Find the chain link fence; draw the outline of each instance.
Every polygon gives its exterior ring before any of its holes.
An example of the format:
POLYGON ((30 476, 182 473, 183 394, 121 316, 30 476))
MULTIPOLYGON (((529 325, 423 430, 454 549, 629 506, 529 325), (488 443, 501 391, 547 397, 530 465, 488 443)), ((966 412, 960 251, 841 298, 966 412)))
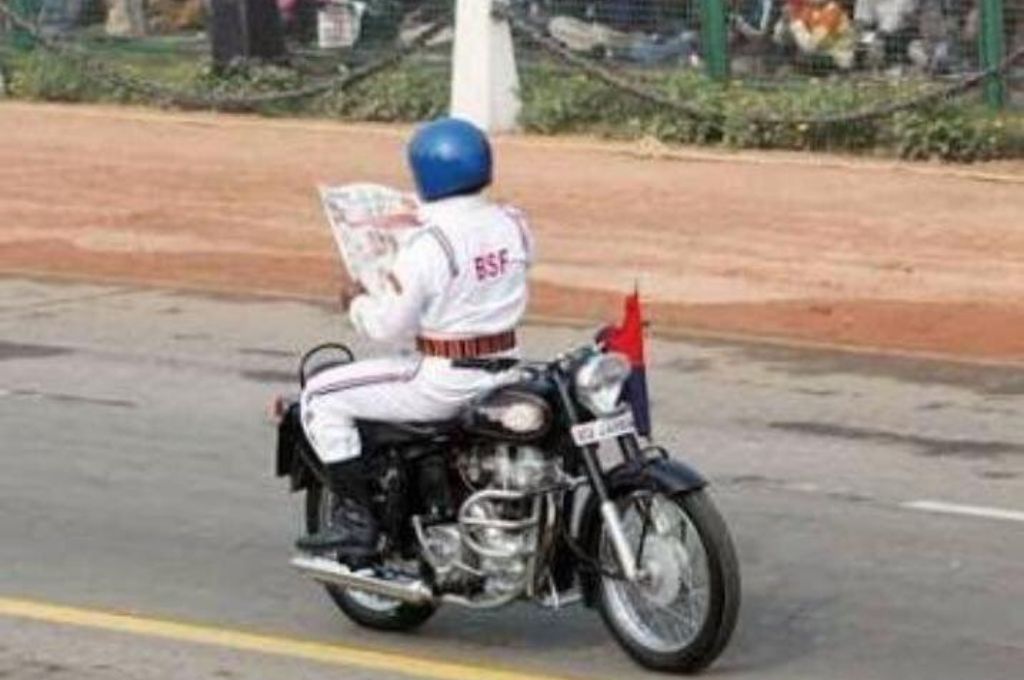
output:
MULTIPOLYGON (((1024 105, 1024 0, 496 0, 496 13, 511 21, 521 73, 524 127, 539 132, 592 132, 686 143, 722 143, 730 146, 864 151, 881 147, 907 157, 969 159, 1024 154, 1024 117, 1012 118, 1010 134, 999 120, 964 112, 972 106, 1003 110, 1024 105)), ((18 66, 20 95, 49 99, 90 99, 80 91, 101 90, 100 99, 219 110, 325 115, 374 120, 419 120, 444 112, 448 97, 455 0, 0 0, 0 74, 18 66), (275 4, 285 48, 274 58, 216 64, 209 48, 217 11, 255 1, 275 4)))
POLYGON ((259 110, 273 112, 268 106, 343 92, 411 57, 417 59, 437 81, 450 79, 453 0, 272 0, 285 48, 272 58, 247 58, 250 25, 244 25, 247 2, 225 0, 216 8, 210 0, 39 0, 0 0, 0 63, 19 63, 24 71, 38 70, 31 76, 44 85, 76 71, 86 83, 105 88, 111 99, 188 108, 208 108, 231 111, 259 110), (240 13, 242 25, 234 25, 237 57, 218 63, 213 17, 224 7, 240 13))
MULTIPOLYGON (((999 66, 1005 57, 1024 49, 1024 0, 526 0, 524 17, 573 54, 616 69, 634 72, 633 81, 652 75, 689 70, 705 73, 718 80, 741 80, 761 86, 787 86, 808 78, 857 81, 878 80, 947 84, 999 66)), ((998 82, 986 95, 994 106, 1010 101, 1024 107, 1024 63, 1008 65, 998 82)))
MULTIPOLYGON (((71 39, 100 46, 115 43, 126 49, 175 50, 188 54, 208 49, 206 32, 213 17, 222 12, 252 13, 252 7, 258 4, 234 0, 5 0, 4 5, 13 13, 28 21, 45 37, 71 39)), ((388 49, 405 34, 416 33, 422 26, 439 22, 451 24, 455 0, 267 0, 267 4, 274 5, 291 54, 311 50, 338 55, 344 53, 368 53, 388 49)), ((8 14, 0 17, 0 33, 13 40, 20 33, 8 14)), ((434 46, 451 41, 451 34, 434 38, 434 46)))
MULTIPOLYGON (((739 80, 765 87, 788 87, 810 78, 949 84, 997 66, 1024 46, 1024 0, 503 0, 498 6, 518 20, 518 56, 526 69, 535 64, 567 64, 559 49, 581 59, 575 64, 620 70, 623 80, 637 85, 684 73, 706 74, 717 80, 739 80)), ((104 58, 172 79, 209 61, 208 27, 212 0, 2 0, 7 12, 0 12, 0 28, 5 46, 27 47, 33 42, 32 33, 62 44, 72 42, 97 59, 104 58), (13 16, 28 20, 32 27, 16 27, 13 16)), ((445 68, 449 59, 455 0, 266 0, 277 5, 287 43, 288 63, 316 76, 327 76, 371 62, 433 26, 444 25, 419 46, 418 58, 445 68)), ((991 104, 1024 104, 1024 64, 1013 63, 992 80, 987 93, 991 104)))

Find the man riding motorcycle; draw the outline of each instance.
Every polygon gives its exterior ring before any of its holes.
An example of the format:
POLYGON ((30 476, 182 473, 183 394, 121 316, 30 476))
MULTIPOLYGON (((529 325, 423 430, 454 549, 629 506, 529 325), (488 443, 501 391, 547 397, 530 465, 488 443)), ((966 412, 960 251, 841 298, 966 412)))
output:
POLYGON ((303 428, 323 466, 324 476, 341 501, 330 526, 297 541, 298 549, 310 552, 332 551, 351 564, 367 560, 375 555, 379 537, 376 521, 369 510, 358 421, 425 421, 452 418, 464 405, 499 384, 501 377, 478 369, 453 366, 453 360, 517 354, 516 330, 528 302, 527 271, 534 252, 529 228, 520 211, 491 202, 482 193, 492 182, 492 151, 485 134, 469 122, 445 117, 419 128, 408 145, 408 160, 422 204, 418 216, 421 228, 399 252, 383 293, 371 296, 355 282, 342 291, 342 303, 358 333, 377 341, 415 341, 415 354, 361 361, 326 370, 311 378, 300 396, 303 428))

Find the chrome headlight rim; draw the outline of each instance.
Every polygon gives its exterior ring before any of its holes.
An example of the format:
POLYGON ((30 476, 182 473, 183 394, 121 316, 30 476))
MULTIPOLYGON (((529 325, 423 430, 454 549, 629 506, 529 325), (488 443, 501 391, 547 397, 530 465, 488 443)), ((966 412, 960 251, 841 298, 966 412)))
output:
POLYGON ((576 369, 573 376, 575 392, 578 400, 597 417, 613 416, 621 411, 620 397, 625 384, 632 372, 632 367, 627 357, 619 352, 605 352, 594 354, 583 361, 576 369))

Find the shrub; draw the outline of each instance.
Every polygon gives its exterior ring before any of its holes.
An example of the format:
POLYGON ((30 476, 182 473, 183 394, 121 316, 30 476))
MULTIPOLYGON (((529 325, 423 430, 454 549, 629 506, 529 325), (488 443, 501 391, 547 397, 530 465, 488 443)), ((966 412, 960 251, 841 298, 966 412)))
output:
POLYGON ((346 91, 328 93, 310 102, 308 108, 311 113, 346 119, 382 122, 412 122, 436 117, 443 114, 448 108, 449 88, 449 69, 433 67, 391 69, 360 83, 346 91))
POLYGON ((83 101, 101 101, 105 94, 101 85, 92 80, 77 66, 67 59, 37 50, 18 58, 12 58, 10 65, 12 71, 10 87, 11 94, 16 97, 52 101, 74 102, 83 101))
POLYGON ((942 159, 952 161, 971 162, 1015 155, 1014 147, 1017 143, 1016 153, 1020 153, 1019 140, 1013 140, 1013 131, 1009 129, 1001 118, 982 110, 972 110, 951 105, 940 106, 895 115, 889 128, 891 143, 901 157, 914 160, 942 159))
POLYGON ((764 88, 738 81, 724 87, 690 71, 664 76, 650 85, 703 114, 696 118, 645 102, 578 74, 565 75, 539 71, 527 79, 523 89, 524 111, 521 121, 526 129, 541 133, 586 132, 627 139, 649 136, 668 143, 711 144, 742 148, 879 153, 915 160, 937 159, 960 162, 1024 156, 1024 116, 1016 112, 997 116, 967 99, 922 106, 903 113, 847 123, 814 122, 825 118, 887 105, 894 101, 912 101, 930 92, 936 86, 924 80, 878 81, 853 78, 792 80, 783 86, 764 88), (797 121, 789 124, 769 121, 788 118, 797 121))
MULTIPOLYGON (((1024 115, 1015 112, 997 116, 968 98, 928 105, 898 114, 846 124, 819 123, 814 120, 918 98, 936 85, 918 80, 880 81, 848 77, 829 79, 799 78, 767 88, 737 80, 727 86, 709 81, 701 74, 688 70, 636 75, 645 85, 701 113, 695 117, 635 97, 578 73, 535 63, 523 71, 521 123, 526 130, 543 134, 584 133, 622 139, 652 138, 671 144, 699 144, 743 148, 852 152, 892 155, 914 160, 938 159, 961 162, 1024 156, 1024 115), (792 123, 774 123, 765 119, 792 119, 792 123)), ((441 115, 447 108, 449 92, 448 66, 412 61, 369 78, 346 91, 331 91, 319 96, 259 105, 258 112, 269 115, 309 115, 384 122, 412 122, 441 115)), ((294 69, 268 65, 239 66, 217 72, 192 60, 176 61, 111 53, 103 56, 119 71, 164 83, 182 92, 210 97, 233 97, 298 88, 311 81, 294 69)), ((72 59, 38 51, 7 58, 13 96, 41 100, 142 102, 144 96, 97 77, 72 59)))

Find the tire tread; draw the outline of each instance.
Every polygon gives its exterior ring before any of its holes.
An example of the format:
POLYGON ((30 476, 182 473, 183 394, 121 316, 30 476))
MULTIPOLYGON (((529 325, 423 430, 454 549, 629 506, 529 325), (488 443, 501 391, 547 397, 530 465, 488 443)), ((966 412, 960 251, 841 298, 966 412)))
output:
POLYGON ((620 632, 608 611, 604 593, 604 580, 599 580, 599 608, 606 625, 621 647, 641 665, 654 670, 689 674, 699 672, 708 666, 722 653, 729 641, 736 626, 741 596, 741 586, 737 556, 726 524, 704 489, 671 497, 672 501, 679 504, 697 529, 707 552, 713 587, 711 610, 703 628, 690 646, 676 652, 658 652, 640 647, 620 632), (721 594, 715 598, 716 590, 721 594))
MULTIPOLYGON (((424 624, 436 611, 437 607, 433 604, 423 604, 403 603, 390 612, 379 612, 364 607, 352 599, 345 588, 329 584, 324 584, 325 589, 332 600, 345 616, 358 625, 375 630, 387 632, 399 632, 412 630, 424 624)), ((321 484, 317 484, 309 487, 306 491, 305 518, 306 530, 311 534, 319 529, 320 503, 323 497, 321 484)))

